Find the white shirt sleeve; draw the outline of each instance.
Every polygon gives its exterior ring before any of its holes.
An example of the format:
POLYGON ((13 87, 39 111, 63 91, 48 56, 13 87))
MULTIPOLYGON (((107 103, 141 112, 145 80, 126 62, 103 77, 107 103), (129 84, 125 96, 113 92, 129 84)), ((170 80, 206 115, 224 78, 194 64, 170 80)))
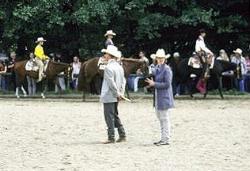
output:
POLYGON ((211 51, 207 48, 205 44, 204 39, 200 39, 200 38, 196 40, 195 51, 198 52, 202 50, 206 52, 206 53, 210 53, 213 54, 212 51, 211 51))

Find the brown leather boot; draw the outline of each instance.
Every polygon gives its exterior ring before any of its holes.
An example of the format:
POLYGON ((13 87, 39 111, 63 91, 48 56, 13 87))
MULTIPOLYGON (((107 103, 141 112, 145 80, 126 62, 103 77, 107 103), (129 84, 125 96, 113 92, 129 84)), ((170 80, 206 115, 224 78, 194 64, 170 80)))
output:
POLYGON ((126 142, 126 137, 119 137, 119 139, 115 142, 119 143, 122 142, 126 142))

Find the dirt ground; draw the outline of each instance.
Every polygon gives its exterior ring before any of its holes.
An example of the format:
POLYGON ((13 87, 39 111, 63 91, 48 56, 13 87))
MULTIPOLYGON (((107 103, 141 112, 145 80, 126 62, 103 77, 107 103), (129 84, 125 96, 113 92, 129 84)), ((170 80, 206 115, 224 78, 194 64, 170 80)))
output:
POLYGON ((105 145, 101 143, 106 140, 106 128, 104 120, 102 104, 95 102, 81 102, 81 100, 69 100, 59 99, 49 100, 21 99, 17 100, 11 99, 0 99, 0 171, 40 170, 49 171, 57 170, 76 171, 85 170, 89 171, 94 170, 100 170, 104 171, 115 170, 133 170, 154 171, 154 170, 171 171, 250 171, 250 99, 238 99, 222 100, 218 99, 196 100, 192 100, 180 99, 175 101, 176 106, 171 113, 171 126, 172 132, 170 145, 158 147, 151 144, 155 141, 159 140, 159 124, 154 112, 151 100, 137 100, 133 103, 123 102, 119 105, 120 112, 120 116, 127 132, 128 141, 124 143, 118 143, 110 145, 105 145))

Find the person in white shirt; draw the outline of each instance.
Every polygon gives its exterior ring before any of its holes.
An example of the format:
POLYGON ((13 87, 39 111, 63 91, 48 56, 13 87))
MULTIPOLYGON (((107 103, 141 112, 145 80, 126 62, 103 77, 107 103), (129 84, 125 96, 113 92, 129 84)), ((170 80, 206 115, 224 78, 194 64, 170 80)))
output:
POLYGON ((207 48, 205 43, 204 39, 206 35, 206 33, 204 29, 200 29, 199 32, 199 36, 197 40, 196 41, 195 48, 195 52, 198 52, 203 51, 207 53, 208 54, 213 54, 212 51, 207 48))
POLYGON ((239 48, 237 48, 237 49, 233 51, 236 54, 232 57, 231 62, 237 64, 237 74, 236 72, 237 77, 235 81, 236 85, 236 87, 240 90, 238 91, 245 92, 245 77, 247 73, 246 61, 244 57, 242 55, 242 50, 239 48))
POLYGON ((81 61, 80 63, 79 58, 78 56, 74 56, 73 58, 72 69, 72 85, 73 89, 76 89, 78 84, 78 78, 81 66, 81 61))

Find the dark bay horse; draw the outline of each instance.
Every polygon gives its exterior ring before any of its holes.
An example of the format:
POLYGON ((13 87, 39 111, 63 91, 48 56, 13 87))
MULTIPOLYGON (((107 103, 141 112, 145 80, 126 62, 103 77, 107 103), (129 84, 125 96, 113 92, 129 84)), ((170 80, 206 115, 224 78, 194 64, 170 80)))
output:
MULTIPOLYGON (((100 70, 98 66, 99 57, 95 57, 95 58, 90 59, 83 63, 81 67, 78 79, 78 89, 79 91, 83 91, 83 97, 85 101, 85 92, 89 91, 89 87, 88 87, 92 80, 93 80, 98 76, 102 78, 103 76, 103 70, 100 70)), ((121 63, 124 70, 125 78, 127 79, 130 74, 138 69, 142 69, 141 70, 145 75, 148 74, 148 67, 146 62, 139 59, 125 58, 121 58, 121 63)), ((129 96, 128 91, 126 86, 126 91, 128 96, 129 96)), ((95 87, 98 88, 100 91, 100 84, 99 87, 95 87)))
MULTIPOLYGON (((169 65, 176 68, 175 72, 173 72, 174 77, 176 77, 176 81, 179 83, 188 83, 192 82, 190 76, 190 74, 194 74, 198 77, 195 78, 199 79, 201 76, 202 78, 203 70, 204 69, 200 68, 196 69, 189 66, 188 64, 189 58, 186 58, 182 60, 178 63, 178 66, 175 62, 174 59, 170 58, 168 62, 169 65)), ((214 62, 214 66, 211 70, 210 68, 210 76, 208 80, 207 79, 207 84, 211 84, 218 89, 220 96, 222 99, 224 98, 222 92, 222 73, 228 71, 235 70, 237 66, 236 64, 226 61, 219 60, 215 60, 214 62)), ((189 92, 191 97, 193 97, 194 90, 196 86, 197 81, 195 84, 191 85, 189 92)), ((206 91, 205 95, 204 93, 204 99, 207 95, 208 91, 206 91)))
MULTIPOLYGON (((65 63, 57 62, 50 60, 48 63, 47 69, 46 69, 45 73, 46 77, 42 82, 43 91, 41 94, 42 98, 45 98, 45 94, 47 90, 48 87, 47 86, 48 80, 52 80, 56 78, 56 77, 59 73, 64 72, 68 73, 70 70, 70 65, 65 63)), ((20 86, 22 89, 22 86, 27 75, 35 79, 38 79, 38 72, 36 71, 26 71, 25 66, 28 61, 29 60, 23 60, 25 61, 20 61, 15 63, 14 70, 16 74, 17 89, 16 90, 16 96, 19 97, 19 94, 18 94, 20 86)))

